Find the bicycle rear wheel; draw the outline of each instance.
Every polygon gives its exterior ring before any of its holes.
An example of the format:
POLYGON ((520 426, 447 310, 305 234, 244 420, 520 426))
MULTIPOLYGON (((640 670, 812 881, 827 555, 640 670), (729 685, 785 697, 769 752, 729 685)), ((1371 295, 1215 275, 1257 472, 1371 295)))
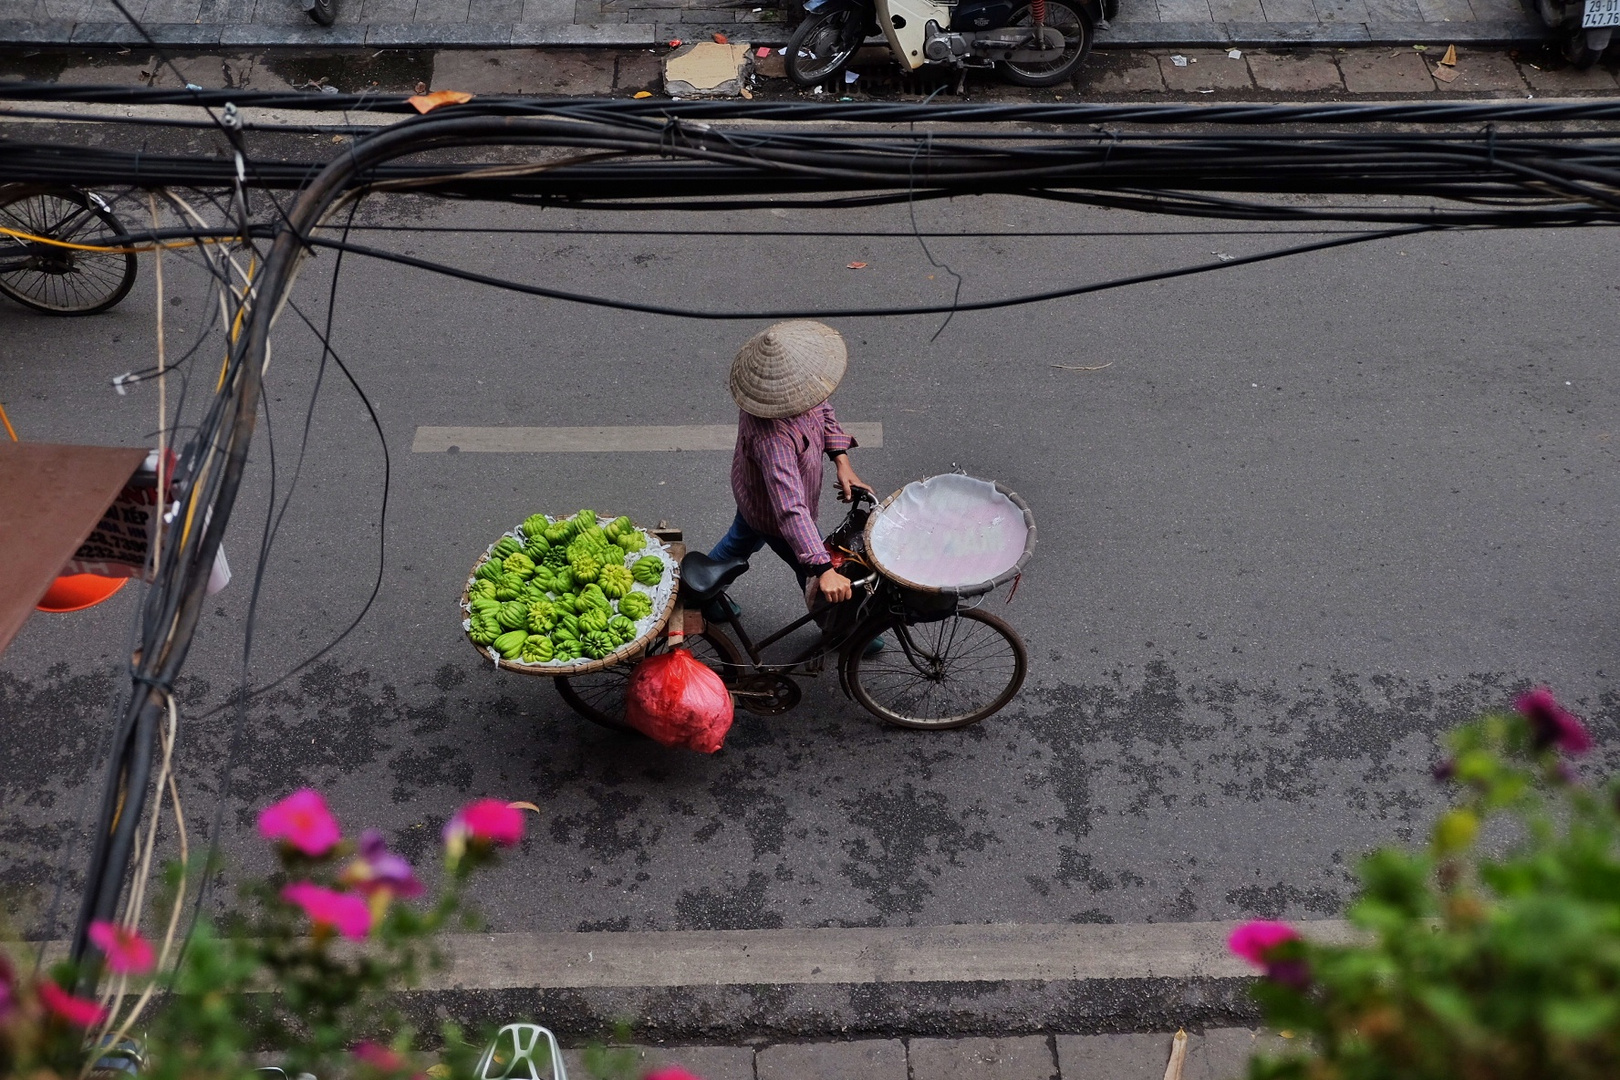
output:
POLYGON ((1027 652, 1019 635, 999 617, 977 609, 960 611, 937 621, 905 622, 898 619, 876 627, 851 644, 844 657, 846 680, 857 702, 887 723, 914 729, 947 729, 967 726, 998 712, 1017 694, 1027 673, 1027 652), (869 656, 863 654, 873 639, 883 634, 891 635, 884 649, 869 656))
MULTIPOLYGON (((79 250, 0 234, 0 293, 38 312, 55 315, 88 315, 106 311, 121 301, 130 291, 137 273, 136 254, 79 250)), ((24 194, 0 204, 0 225, 39 238, 92 247, 127 247, 131 240, 115 215, 98 196, 65 188, 24 194)))
MULTIPOLYGON (((629 680, 638 660, 584 675, 555 678, 556 687, 563 700, 577 713, 596 724, 623 733, 640 734, 625 721, 626 695, 629 680)), ((701 636, 686 636, 682 646, 690 649, 696 659, 717 671, 728 686, 742 669, 743 661, 734 644, 723 633, 706 629, 701 636)), ((650 651, 663 651, 665 646, 661 645, 650 651)))

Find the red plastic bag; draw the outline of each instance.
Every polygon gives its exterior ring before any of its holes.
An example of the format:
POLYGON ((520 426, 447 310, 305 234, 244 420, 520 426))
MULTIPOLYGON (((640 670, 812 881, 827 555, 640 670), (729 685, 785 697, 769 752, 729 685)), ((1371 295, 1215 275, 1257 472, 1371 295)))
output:
POLYGON ((719 751, 734 719, 732 697, 717 673, 696 660, 687 649, 676 649, 644 659, 632 673, 627 693, 626 719, 630 726, 665 746, 684 747, 707 754, 719 751))

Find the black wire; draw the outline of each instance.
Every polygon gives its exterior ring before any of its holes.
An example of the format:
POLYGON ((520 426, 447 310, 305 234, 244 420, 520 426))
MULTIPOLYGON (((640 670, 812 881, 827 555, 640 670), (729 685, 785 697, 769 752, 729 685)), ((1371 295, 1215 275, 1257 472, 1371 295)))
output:
POLYGON ((1243 266, 1306 253, 1444 229, 1442 225, 1419 225, 1402 228, 1367 232, 1220 261, 1145 273, 1088 284, 999 299, 948 304, 930 304, 899 307, 707 311, 627 300, 619 300, 516 282, 412 256, 361 245, 312 237, 307 242, 313 246, 344 250, 514 292, 580 303, 585 305, 680 318, 717 321, 854 318, 941 314, 950 312, 992 310, 1074 297, 1096 292, 1243 266))

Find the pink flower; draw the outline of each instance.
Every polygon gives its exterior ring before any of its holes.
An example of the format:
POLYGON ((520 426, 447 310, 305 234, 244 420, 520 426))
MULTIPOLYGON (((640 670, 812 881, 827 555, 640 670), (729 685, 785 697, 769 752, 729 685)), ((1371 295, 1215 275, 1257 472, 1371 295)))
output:
POLYGON ((51 981, 43 979, 38 985, 39 997, 50 1011, 74 1026, 87 1027, 100 1023, 106 1018, 106 1011, 95 1002, 77 997, 64 990, 51 981))
POLYGON ((281 899, 301 907, 312 923, 334 929, 351 940, 362 940, 368 935, 372 921, 370 909, 364 899, 355 895, 337 892, 309 882, 295 882, 284 887, 281 892, 281 899))
POLYGON ((1267 954, 1279 945, 1299 938, 1298 932, 1286 923, 1263 920, 1253 920, 1235 927, 1228 940, 1229 951, 1258 967, 1267 967, 1267 954))
POLYGON ((1592 749, 1594 742, 1580 719, 1560 706, 1548 688, 1539 687, 1517 698, 1514 709, 1529 720, 1534 732, 1534 740, 1538 749, 1554 747, 1574 755, 1580 755, 1592 749))
POLYGON ((643 1080, 701 1080, 697 1076, 681 1068, 673 1066, 668 1066, 646 1074, 643 1080))
POLYGON ((521 840, 524 828, 521 812, 514 806, 496 799, 485 798, 474 801, 461 808, 446 824, 443 835, 449 861, 453 864, 459 859, 469 843, 487 847, 491 845, 512 846, 521 840))
POLYGON ((261 812, 258 821, 259 834, 267 839, 280 840, 311 857, 321 857, 341 840, 340 830, 323 797, 316 791, 306 788, 295 792, 261 812))
POLYGON ((108 968, 114 973, 142 975, 151 971, 155 962, 154 949, 138 932, 104 920, 98 920, 91 923, 88 935, 91 942, 106 955, 108 968))
POLYGON ((416 897, 424 891, 422 883, 416 878, 410 865, 404 858, 387 850, 383 836, 379 831, 373 829, 364 831, 361 838, 359 856, 345 867, 341 880, 344 884, 370 894, 385 890, 400 897, 416 897))
POLYGON ((352 1049, 351 1054, 360 1062, 382 1071, 391 1072, 400 1070, 406 1066, 405 1059, 396 1051, 372 1041, 364 1041, 352 1049))

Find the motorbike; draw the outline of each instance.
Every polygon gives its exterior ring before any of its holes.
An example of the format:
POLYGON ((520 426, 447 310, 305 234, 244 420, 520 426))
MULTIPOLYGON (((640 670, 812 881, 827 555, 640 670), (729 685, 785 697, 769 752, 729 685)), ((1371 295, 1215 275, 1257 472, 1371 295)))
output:
POLYGON ((1608 47, 1615 27, 1620 25, 1620 0, 1536 0, 1535 8, 1546 25, 1564 34, 1563 50, 1566 57, 1576 69, 1590 68, 1608 47))
POLYGON ((1068 81, 1091 49, 1095 27, 1117 7, 1118 0, 809 0, 804 7, 806 16, 788 40, 784 64, 790 80, 805 88, 838 78, 867 38, 881 34, 902 70, 913 71, 926 64, 949 65, 957 70, 959 90, 967 68, 994 68, 1007 82, 1039 88, 1068 81))

